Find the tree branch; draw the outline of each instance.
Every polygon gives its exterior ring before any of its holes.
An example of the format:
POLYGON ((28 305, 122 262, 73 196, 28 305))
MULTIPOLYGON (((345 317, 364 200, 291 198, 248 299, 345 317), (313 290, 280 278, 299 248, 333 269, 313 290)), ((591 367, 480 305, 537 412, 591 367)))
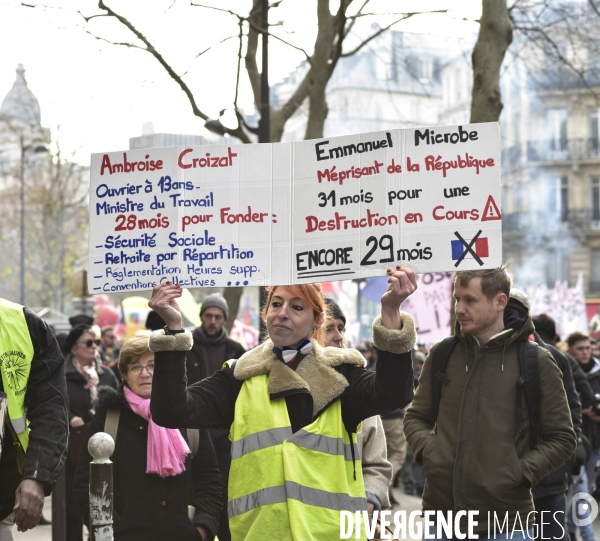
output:
POLYGON ((126 18, 118 14, 113 10, 107 6, 103 0, 99 0, 98 7, 104 10, 111 16, 117 19, 120 23, 126 27, 144 44, 146 49, 163 67, 171 77, 180 87, 186 95, 192 107, 194 114, 204 120, 208 120, 208 116, 200 110, 191 91, 187 85, 179 75, 172 68, 144 35, 126 18))
POLYGON ((230 14, 238 18, 238 20, 246 20, 246 17, 244 17, 238 14, 231 10, 226 9, 207 5, 194 3, 193 1, 190 1, 190 5, 194 7, 199 7, 213 10, 230 14))
POLYGON ((362 12, 365 7, 366 7, 370 0, 364 0, 363 4, 362 5, 354 16, 348 17, 349 21, 350 19, 350 24, 347 25, 344 35, 344 39, 350 33, 355 24, 358 17, 362 16, 362 12))
POLYGON ((86 29, 83 29, 85 33, 86 33, 98 41, 102 41, 108 43, 112 45, 122 46, 130 48, 134 48, 145 51, 147 50, 143 47, 141 47, 133 43, 121 42, 114 42, 103 37, 95 35, 90 31, 86 29))
MULTIPOLYGON (((249 25, 248 31, 246 52, 245 59, 245 65, 253 94, 255 104, 260 104, 261 89, 260 76, 256 60, 256 56, 258 48, 258 39, 259 33, 254 25, 249 25)), ((256 9, 257 5, 260 6, 260 0, 253 0, 253 7, 248 21, 254 17, 255 21, 260 18, 260 10, 256 9)))
MULTIPOLYGON (((196 60, 201 56, 215 47, 213 46, 209 46, 194 57, 194 60, 196 60)), ((237 35, 233 35, 235 36, 230 36, 220 41, 217 45, 219 45, 231 39, 233 39, 237 37, 237 35)), ((189 73, 189 69, 188 69, 179 75, 181 76, 179 77, 183 77, 189 73)))
POLYGON ((239 90, 239 86, 241 66, 242 53, 243 37, 243 21, 239 19, 239 39, 238 56, 236 76, 236 80, 234 102, 234 109, 237 113, 238 106, 237 108, 239 90))
POLYGON ((87 24, 91 19, 99 17, 106 17, 109 15, 103 14, 96 14, 88 16, 83 15, 83 13, 79 10, 72 10, 61 7, 52 6, 44 4, 30 4, 23 2, 20 4, 24 7, 32 8, 41 7, 45 9, 52 9, 74 13, 80 15, 84 19, 87 24))
MULTIPOLYGON (((270 32, 267 32, 268 36, 272 37, 289 46, 292 48, 297 50, 303 53, 308 61, 310 61, 310 55, 303 49, 293 44, 270 32)), ((248 22, 251 27, 255 29, 258 33, 263 34, 265 33, 265 29, 257 25, 250 19, 248 19, 248 22)), ((272 24, 268 26, 273 26, 272 24)))
MULTIPOLYGON (((145 46, 145 50, 155 57, 155 58, 184 92, 188 98, 195 116, 205 120, 209 119, 208 115, 201 111, 197 105, 193 94, 188 86, 166 61, 162 55, 158 52, 150 42, 130 21, 107 6, 103 0, 99 0, 99 8, 104 10, 111 16, 115 18, 132 32, 145 46)), ((251 141, 242 128, 239 126, 233 130, 225 127, 225 132, 230 135, 239 138, 242 142, 247 143, 251 141)))
POLYGON ((403 16, 386 26, 381 28, 374 33, 352 50, 346 53, 344 53, 340 56, 345 57, 352 56, 360 51, 364 46, 377 37, 388 30, 393 26, 398 23, 402 21, 417 15, 434 13, 446 13, 449 11, 448 10, 436 10, 428 12, 412 12, 403 14, 403 16))

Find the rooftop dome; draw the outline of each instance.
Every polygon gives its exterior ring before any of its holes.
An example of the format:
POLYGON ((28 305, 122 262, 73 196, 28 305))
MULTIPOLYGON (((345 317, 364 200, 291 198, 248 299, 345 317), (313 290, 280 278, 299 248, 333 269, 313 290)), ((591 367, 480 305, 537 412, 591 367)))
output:
POLYGON ((0 117, 10 122, 19 124, 41 126, 41 116, 39 103, 37 99, 28 87, 24 76, 25 72, 22 64, 19 64, 16 70, 17 76, 12 88, 5 97, 0 107, 0 117))

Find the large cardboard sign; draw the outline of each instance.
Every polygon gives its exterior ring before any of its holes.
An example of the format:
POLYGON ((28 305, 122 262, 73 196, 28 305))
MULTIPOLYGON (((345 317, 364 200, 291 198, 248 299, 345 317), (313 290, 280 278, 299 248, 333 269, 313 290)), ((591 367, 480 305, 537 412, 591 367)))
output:
POLYGON ((407 265, 419 273, 496 267, 501 263, 500 140, 498 123, 388 131, 290 143, 159 148, 91 155, 89 283, 90 293, 148 290, 166 279, 186 287, 292 284, 376 276, 390 266, 407 265))

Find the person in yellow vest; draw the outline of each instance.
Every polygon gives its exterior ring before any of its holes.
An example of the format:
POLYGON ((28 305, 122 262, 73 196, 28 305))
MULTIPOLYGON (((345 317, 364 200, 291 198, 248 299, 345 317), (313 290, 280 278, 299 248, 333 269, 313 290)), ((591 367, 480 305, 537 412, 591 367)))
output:
POLYGON ((10 540, 14 539, 14 523, 19 531, 24 532, 38 525, 41 515, 45 496, 50 494, 64 466, 68 435, 68 406, 62 354, 54 336, 44 321, 29 309, 0 298, 0 540, 10 540))
MULTIPOLYGON (((366 372, 364 357, 356 350, 323 347, 325 306, 320 284, 271 287, 263 313, 269 336, 262 344, 235 360, 229 361, 212 376, 188 387, 185 372, 186 352, 192 347, 191 335, 182 329, 182 319, 176 300, 182 293, 181 287, 167 282, 155 287, 149 304, 167 323, 165 329, 151 334, 150 347, 155 353, 155 373, 151 404, 152 417, 157 424, 171 428, 183 427, 230 428, 232 452, 228 486, 228 514, 232 540, 322 541, 339 538, 341 511, 362 511, 368 508, 356 438, 362 420, 407 405, 412 398, 412 351, 416 338, 414 323, 410 315, 400 312, 400 305, 416 288, 415 273, 403 267, 388 270, 389 286, 381 300, 382 312, 373 325, 373 339, 380 352, 376 372, 366 372)), ((358 537, 365 539, 364 527, 358 537)))

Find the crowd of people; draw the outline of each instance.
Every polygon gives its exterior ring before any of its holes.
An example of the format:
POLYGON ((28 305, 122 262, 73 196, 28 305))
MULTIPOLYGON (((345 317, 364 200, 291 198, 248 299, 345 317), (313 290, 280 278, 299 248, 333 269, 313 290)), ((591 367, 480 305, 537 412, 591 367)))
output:
POLYGON ((534 511, 559 514, 542 535, 528 525, 520 539, 536 537, 592 541, 595 533, 585 514, 572 516, 574 494, 595 495, 600 459, 600 347, 586 332, 574 332, 561 342, 552 319, 545 314, 530 316, 528 296, 513 287, 505 268, 454 273, 456 328, 453 335, 426 351, 409 314, 400 311, 401 304, 416 288, 415 274, 403 267, 388 270, 389 287, 381 300, 381 315, 373 322, 373 341, 350 349, 343 335, 347 319, 334 300, 323 297, 319 284, 271 287, 262 315, 269 335, 255 348, 247 352, 224 330, 230 311, 221 294, 208 295, 201 304, 201 325, 190 333, 184 329, 177 302, 182 288, 167 282, 153 289, 146 332, 120 343, 114 328, 79 325, 55 337, 46 324, 26 308, 0 301, 0 426, 4 426, 0 452, 0 541, 12 540, 13 523, 21 532, 38 525, 44 495, 49 494, 64 466, 66 482, 67 541, 83 541, 83 524, 89 525, 89 438, 98 432, 108 432, 114 438, 114 534, 116 541, 151 540, 338 539, 341 510, 372 512, 402 506, 391 490, 422 497, 424 511, 479 510, 479 539, 488 539, 487 513, 507 514, 510 524, 534 511), (21 384, 10 375, 11 358, 21 359, 21 384))

